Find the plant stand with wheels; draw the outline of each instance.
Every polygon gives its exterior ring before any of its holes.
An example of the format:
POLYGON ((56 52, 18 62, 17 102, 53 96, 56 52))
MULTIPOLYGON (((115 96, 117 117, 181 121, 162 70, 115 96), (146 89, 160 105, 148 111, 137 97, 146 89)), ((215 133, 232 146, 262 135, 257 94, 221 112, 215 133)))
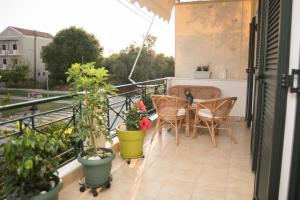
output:
POLYGON ((87 184, 84 179, 85 179, 85 176, 81 177, 80 181, 79 185, 80 183, 80 189, 79 187, 80 192, 84 192, 87 189, 91 189, 92 194, 95 198, 96 197, 98 196, 98 192, 97 189, 101 189, 98 191, 101 191, 103 189, 109 189, 111 187, 112 175, 110 175, 110 178, 104 183, 98 186, 92 186, 87 184))
POLYGON ((143 159, 146 157, 142 154, 141 156, 133 158, 123 158, 125 162, 126 160, 126 162, 129 166, 131 164, 131 160, 134 159, 139 159, 139 158, 143 159))

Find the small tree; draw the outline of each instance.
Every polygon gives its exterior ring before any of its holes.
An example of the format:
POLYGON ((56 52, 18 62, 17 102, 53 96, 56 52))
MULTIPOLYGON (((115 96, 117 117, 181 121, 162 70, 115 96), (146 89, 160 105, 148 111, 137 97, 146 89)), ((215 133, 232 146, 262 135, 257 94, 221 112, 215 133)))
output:
POLYGON ((88 143, 92 150, 91 154, 93 155, 98 154, 96 143, 96 139, 103 135, 105 139, 110 141, 111 139, 110 135, 107 130, 107 101, 108 95, 112 95, 115 94, 115 90, 112 85, 106 82, 108 75, 108 71, 103 68, 96 69, 94 63, 89 63, 81 65, 77 63, 72 65, 72 67, 68 70, 67 74, 68 76, 67 81, 70 83, 70 87, 74 89, 75 92, 82 92, 83 94, 78 97, 78 101, 84 104, 82 108, 78 123, 78 132, 79 136, 78 139, 84 141, 88 138, 88 143))
POLYGON ((98 40, 92 34, 88 33, 82 29, 74 27, 67 28, 69 29, 64 29, 57 33, 52 43, 42 48, 41 56, 43 60, 43 62, 47 64, 47 68, 50 72, 49 79, 54 85, 59 83, 64 85, 66 82, 66 76, 65 72, 67 72, 70 66, 74 63, 85 63, 95 61, 98 63, 102 58, 102 48, 99 44, 98 40))

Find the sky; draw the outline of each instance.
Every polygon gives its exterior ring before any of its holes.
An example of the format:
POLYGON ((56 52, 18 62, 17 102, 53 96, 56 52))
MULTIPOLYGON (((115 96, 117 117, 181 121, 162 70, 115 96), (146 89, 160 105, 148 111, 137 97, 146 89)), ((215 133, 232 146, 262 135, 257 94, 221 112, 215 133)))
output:
MULTIPOLYGON (((80 27, 90 33, 94 34, 104 49, 104 56, 119 52, 133 42, 141 45, 143 40, 142 35, 146 34, 152 18, 153 14, 149 12, 145 8, 141 9, 138 4, 131 4, 126 0, 36 0, 0 0, 0 5, 1 9, 0 16, 0 33, 8 26, 14 26, 22 28, 47 32, 55 36, 59 30, 73 26, 80 27)), ((170 56, 175 54, 175 50, 174 13, 169 22, 164 21, 157 16, 149 33, 157 37, 157 41, 154 49, 158 52, 170 56)))

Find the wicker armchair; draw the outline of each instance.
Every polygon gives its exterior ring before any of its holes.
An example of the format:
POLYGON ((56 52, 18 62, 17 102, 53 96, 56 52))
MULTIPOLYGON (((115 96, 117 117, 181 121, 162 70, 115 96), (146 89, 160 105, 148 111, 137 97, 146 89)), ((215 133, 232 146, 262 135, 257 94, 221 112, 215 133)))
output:
POLYGON ((216 128, 217 129, 224 129, 228 131, 230 136, 234 143, 237 143, 236 140, 228 126, 228 118, 229 114, 233 107, 237 99, 237 97, 225 97, 227 98, 222 98, 214 99, 206 101, 199 103, 196 104, 196 108, 195 121, 193 129, 193 137, 197 136, 196 135, 196 131, 197 127, 208 128, 209 132, 211 136, 211 140, 214 146, 217 146, 215 135, 216 128), (221 128, 221 124, 223 124, 226 126, 222 127, 221 128))
POLYGON ((151 97, 158 116, 154 132, 151 138, 151 142, 152 142, 157 132, 161 130, 161 128, 175 128, 176 136, 176 144, 178 145, 179 143, 178 132, 183 120, 186 116, 187 111, 188 113, 188 108, 189 104, 187 100, 183 98, 171 96, 159 95, 152 95, 151 97))

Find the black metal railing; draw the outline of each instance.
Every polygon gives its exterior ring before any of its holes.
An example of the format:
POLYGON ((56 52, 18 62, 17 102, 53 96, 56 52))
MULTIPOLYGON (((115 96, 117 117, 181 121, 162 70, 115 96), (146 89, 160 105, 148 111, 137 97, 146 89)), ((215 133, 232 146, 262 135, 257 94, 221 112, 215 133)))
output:
MULTIPOLYGON (((11 136, 16 135, 23 134, 26 129, 30 129, 45 134, 52 134, 53 129, 46 129, 50 126, 58 123, 63 122, 58 133, 55 133, 61 136, 67 129, 71 128, 73 132, 76 131, 76 123, 78 114, 81 110, 81 104, 77 105, 73 103, 72 99, 79 94, 73 95, 66 95, 29 101, 2 106, 0 106, 0 144, 8 140, 11 136), (44 104, 59 102, 61 101, 67 101, 60 107, 43 111, 37 111, 37 107, 38 107, 44 104), (15 113, 14 117, 2 116, 4 112, 19 109, 21 108, 28 108, 27 112, 15 113), (52 114, 52 118, 48 116, 52 114)), ((158 79, 135 83, 136 84, 128 84, 116 86, 119 91, 117 95, 109 98, 107 103, 109 108, 107 113, 108 119, 107 128, 114 138, 115 134, 114 132, 117 124, 122 123, 125 119, 123 115, 122 116, 123 111, 127 111, 130 107, 132 103, 139 99, 143 100, 150 114, 154 114, 154 110, 150 96, 152 94, 166 94, 167 88, 167 77, 162 79, 158 79)), ((74 146, 64 152, 61 152, 60 156, 63 156, 78 147, 78 143, 74 146)), ((75 156, 61 163, 61 166, 75 159, 75 156)))
POLYGON ((108 106, 109 108, 107 114, 108 119, 108 123, 107 127, 113 138, 115 136, 115 132, 116 126, 122 123, 125 119, 122 113, 130 108, 131 104, 140 99, 142 99, 146 105, 147 111, 150 115, 154 114, 154 110, 150 96, 153 94, 166 94, 167 90, 167 84, 168 78, 164 78, 162 79, 158 79, 141 82, 136 83, 132 84, 127 84, 116 86, 119 91, 117 96, 114 96, 108 99, 108 106))
MULTIPOLYGON (((48 98, 29 101, 13 104, 2 106, 0 106, 0 113, 3 113, 5 111, 12 111, 19 108, 29 108, 27 112, 22 112, 20 113, 16 112, 10 116, 5 117, 0 119, 0 144, 8 140, 12 136, 19 135, 29 130, 33 130, 41 133, 46 135, 54 132, 58 135, 56 136, 61 138, 67 129, 72 129, 71 132, 74 132, 76 127, 76 117, 81 109, 81 104, 77 105, 73 104, 71 100, 77 95, 65 95, 61 96, 48 98), (38 106, 43 104, 57 102, 65 100, 69 102, 62 104, 60 104, 65 106, 57 106, 57 108, 40 112, 38 110, 38 106), (57 130, 53 130, 53 125, 55 125, 57 130), (56 125, 60 123, 60 127, 56 125)), ((59 156, 64 157, 72 151, 75 151, 78 144, 74 147, 73 144, 68 144, 68 146, 73 146, 65 151, 60 152, 59 156)), ((67 156, 68 159, 63 159, 61 166, 75 159, 76 157, 74 152, 72 157, 67 156)), ((70 141, 68 137, 68 142, 73 142, 76 140, 70 141)), ((72 135, 71 133, 68 134, 72 135)))

